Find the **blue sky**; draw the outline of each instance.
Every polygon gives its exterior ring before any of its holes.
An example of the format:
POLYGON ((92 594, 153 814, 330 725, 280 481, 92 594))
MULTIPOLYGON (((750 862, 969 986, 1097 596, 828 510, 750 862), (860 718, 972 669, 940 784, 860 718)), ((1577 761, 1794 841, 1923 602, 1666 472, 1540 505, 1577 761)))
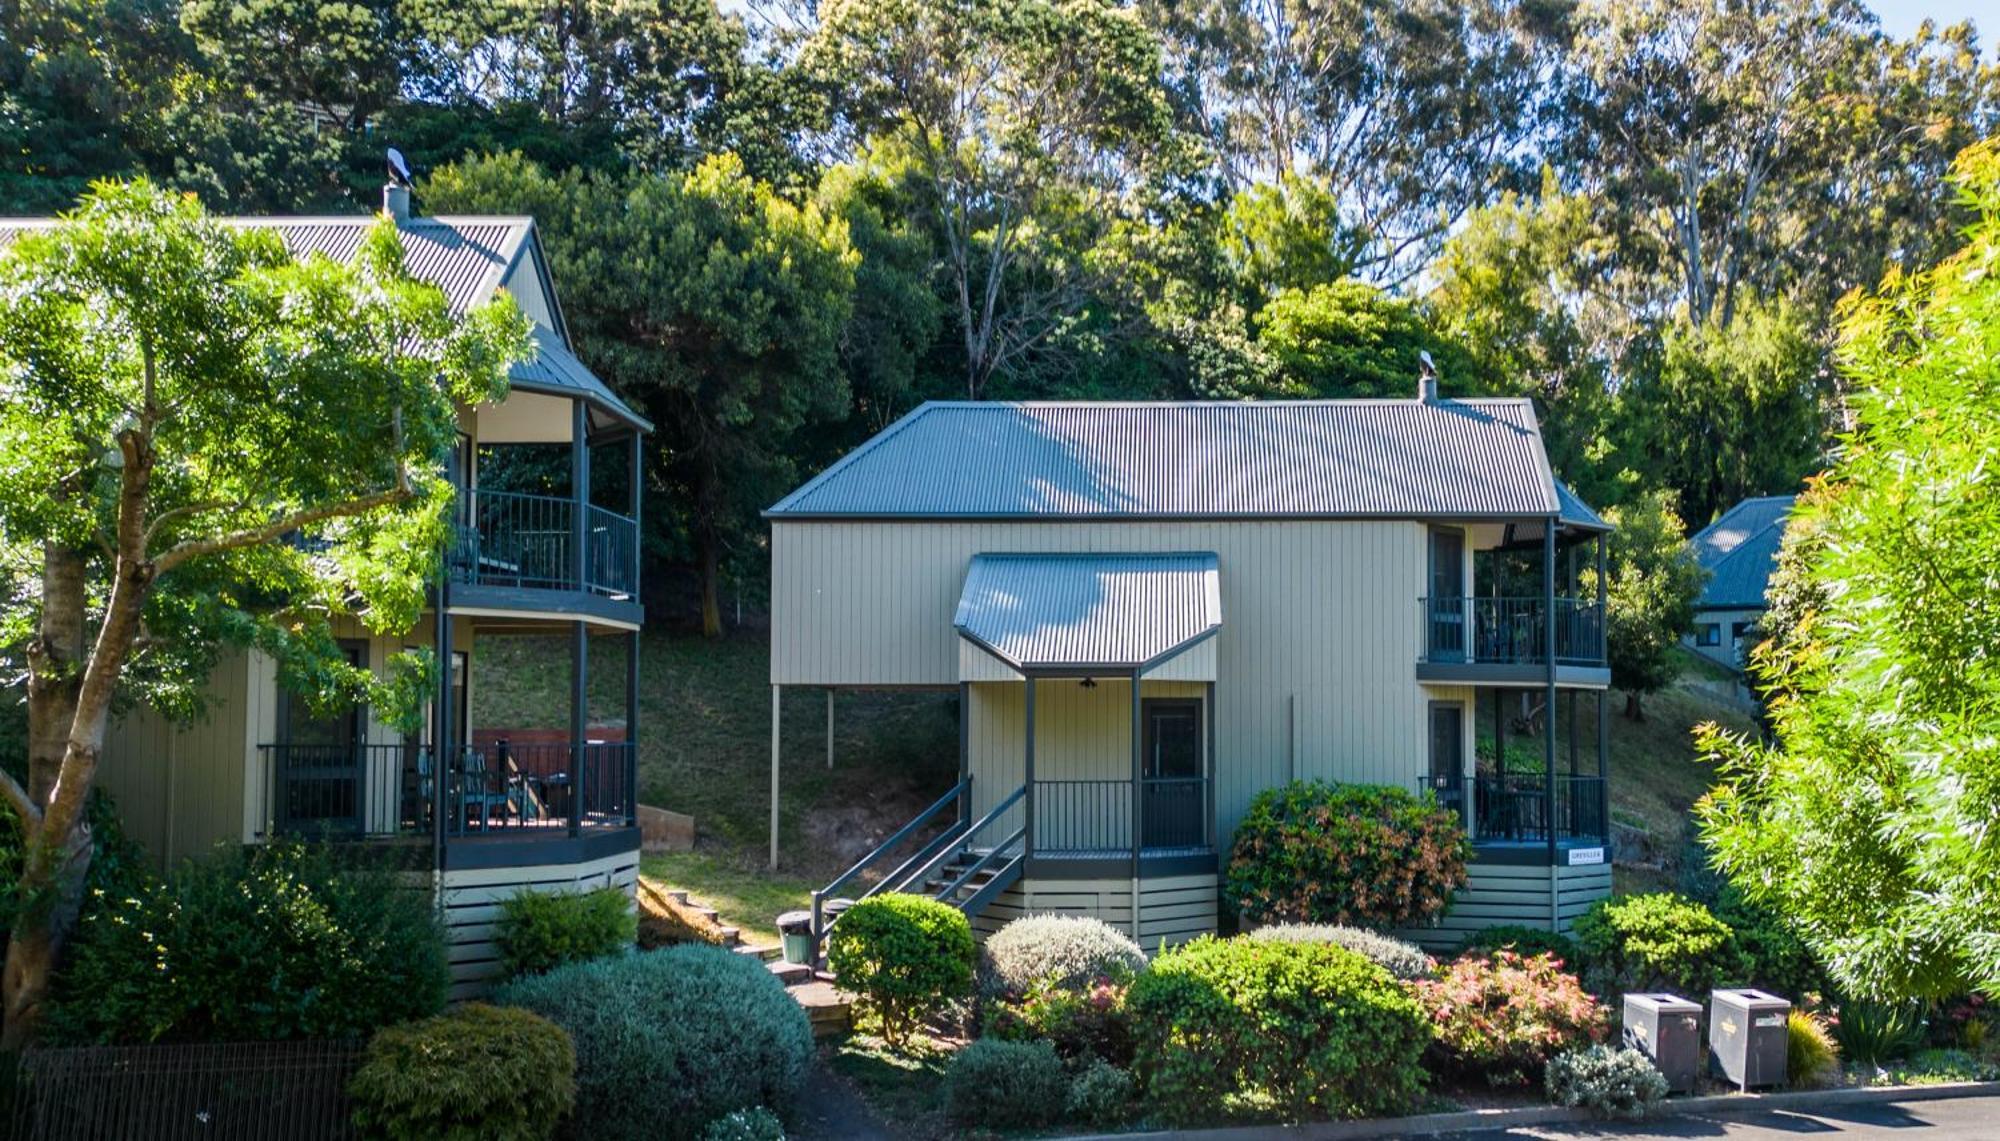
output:
POLYGON ((1881 20, 1885 30, 1900 37, 1909 35, 1928 17, 1943 26, 1967 19, 1971 19, 1979 29, 1981 46, 1990 54, 1996 35, 2000 35, 2000 0, 1870 0, 1870 5, 1881 20))

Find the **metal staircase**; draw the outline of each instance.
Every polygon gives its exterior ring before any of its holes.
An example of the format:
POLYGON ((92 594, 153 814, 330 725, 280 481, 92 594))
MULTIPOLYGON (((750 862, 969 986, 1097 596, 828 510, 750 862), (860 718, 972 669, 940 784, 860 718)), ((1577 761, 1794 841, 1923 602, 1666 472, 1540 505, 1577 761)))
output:
POLYGON ((812 895, 812 927, 814 959, 824 944, 825 936, 848 904, 887 892, 919 894, 950 904, 973 918, 1021 878, 1025 852, 1025 825, 1003 833, 1000 823, 1026 796, 1026 786, 1018 787, 976 821, 970 818, 972 778, 967 777, 844 873, 812 895), (840 895, 869 872, 887 865, 897 851, 927 830, 938 826, 947 810, 955 810, 949 822, 913 853, 851 898, 840 895))

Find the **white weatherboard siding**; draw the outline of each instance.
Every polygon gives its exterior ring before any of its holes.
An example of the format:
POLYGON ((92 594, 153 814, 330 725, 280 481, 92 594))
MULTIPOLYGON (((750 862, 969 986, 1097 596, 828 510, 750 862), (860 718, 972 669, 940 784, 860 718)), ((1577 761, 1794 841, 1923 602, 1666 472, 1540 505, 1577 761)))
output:
MULTIPOLYGON (((1417 601, 1427 588, 1428 528, 1417 521, 1335 520, 1014 522, 775 521, 773 525, 772 682, 779 685, 952 687, 961 679, 961 650, 952 624, 968 564, 977 553, 1213 551, 1218 555, 1223 624, 1214 641, 1217 824, 1224 842, 1256 792, 1295 777, 1413 786, 1427 769, 1427 702, 1458 691, 1423 686, 1414 679, 1422 632, 1417 601)), ((1129 749, 1120 755, 1129 775, 1129 749)))
POLYGON ((634 895, 640 854, 636 847, 630 851, 588 862, 492 869, 448 870, 438 874, 439 908, 446 935, 452 980, 451 997, 455 1002, 480 997, 497 984, 504 972, 493 938, 505 901, 524 892, 551 894, 581 893, 608 886, 622 890, 628 897, 634 895))
MULTIPOLYGON (((1129 933, 1131 926, 1132 882, 1125 878, 1082 880, 1022 880, 972 920, 975 936, 982 941, 1010 921, 1031 914, 1091 915, 1129 933)), ((1141 912, 1138 941, 1147 953, 1157 953, 1217 930, 1217 876, 1210 874, 1149 878, 1140 885, 1141 912)))
POLYGON ((1468 886, 1455 895, 1448 913, 1430 927, 1396 932, 1400 936, 1433 951, 1449 951, 1459 946, 1469 934, 1495 925, 1519 925, 1571 934, 1575 920, 1595 902, 1612 894, 1612 868, 1608 863, 1582 866, 1511 865, 1476 862, 1471 866, 1468 886))

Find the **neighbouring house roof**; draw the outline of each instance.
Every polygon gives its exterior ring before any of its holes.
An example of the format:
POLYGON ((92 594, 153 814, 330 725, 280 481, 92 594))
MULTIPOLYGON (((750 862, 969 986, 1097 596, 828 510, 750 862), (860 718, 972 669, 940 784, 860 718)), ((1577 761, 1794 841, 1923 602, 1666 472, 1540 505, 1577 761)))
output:
POLYGON ((1712 575, 1697 603, 1697 609, 1757 609, 1765 606, 1765 595, 1779 552, 1795 496, 1775 496, 1745 499, 1690 539, 1698 561, 1712 575))
POLYGON ((971 560, 954 621, 957 632, 1018 670, 1131 669, 1163 662, 1215 633, 1222 623, 1217 556, 1211 552, 1164 554, 980 554, 971 560))
MULTIPOLYGON (((524 216, 421 216, 398 221, 407 271, 444 292, 452 313, 461 316, 499 291, 514 266, 525 257, 542 266, 539 242, 532 219, 524 216)), ((585 400, 593 409, 596 426, 618 422, 650 432, 651 426, 570 352, 560 308, 551 294, 545 300, 558 328, 548 331, 536 328, 537 356, 514 366, 509 382, 522 390, 585 400)), ((223 218, 230 225, 274 229, 294 258, 317 253, 342 262, 353 259, 367 230, 380 219, 376 216, 223 218)), ((21 232, 53 226, 55 219, 0 219, 0 248, 9 245, 21 232)), ((538 279, 548 282, 545 266, 538 279)))
POLYGON ((1552 477, 1531 403, 1523 398, 1424 401, 926 403, 776 504, 766 514, 779 519, 842 518, 1558 518, 1589 530, 1609 528, 1552 477))

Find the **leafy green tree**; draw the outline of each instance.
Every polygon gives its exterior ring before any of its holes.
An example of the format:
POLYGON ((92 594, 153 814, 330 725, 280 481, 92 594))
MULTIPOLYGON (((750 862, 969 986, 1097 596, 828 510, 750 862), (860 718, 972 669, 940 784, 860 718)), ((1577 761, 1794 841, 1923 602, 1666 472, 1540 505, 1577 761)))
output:
MULTIPOLYGON (((1668 490, 1636 493, 1623 506, 1607 509, 1604 518, 1615 526, 1608 554, 1607 654, 1612 686, 1627 693, 1625 717, 1643 721, 1642 696, 1667 687, 1678 675, 1676 644, 1692 627, 1695 603, 1707 578, 1685 541, 1685 533, 1668 490)), ((1595 590, 1595 572, 1586 573, 1586 594, 1595 590)))
POLYGON ((1978 218, 1963 249, 1929 271, 1888 277, 1874 296, 1858 298, 1844 310, 1839 361, 1857 388, 1851 399, 1856 426, 1827 475, 1824 493, 1807 497, 1797 511, 1811 541, 1797 550, 1811 588, 1765 669, 1782 681, 1772 710, 1777 742, 1766 747, 1707 726, 1700 746, 1723 765, 1721 782, 1697 807, 1702 834, 1721 870, 1752 900, 1791 918, 1848 994, 1882 1000, 2000 990, 2000 930, 1993 921, 2000 882, 2000 735, 2000 678, 1992 650, 2000 641, 1994 554, 2000 547, 2000 498, 1992 494, 2000 443, 2000 394, 1991 347, 2000 324, 2000 285, 1989 271, 2000 254, 2000 148, 1989 142, 1968 149, 1955 168, 1963 203, 1978 218))
POLYGON ((996 376, 1010 375, 1032 361, 1108 287, 1107 267, 1090 255, 1118 218, 1134 213, 1133 189, 1157 166, 1170 133, 1156 40, 1138 21, 1106 0, 1026 0, 1005 4, 968 0, 835 0, 820 9, 820 26, 802 49, 800 68, 830 99, 832 135, 888 153, 910 172, 917 206, 941 257, 944 296, 960 339, 963 392, 977 400, 996 376))
POLYGON ((1829 419, 1823 352, 1800 310, 1784 302, 1767 305, 1746 298, 1738 302, 1733 320, 1696 327, 1677 322, 1665 331, 1661 346, 1630 369, 1620 407, 1625 450, 1656 485, 1674 489, 1690 518, 1705 522, 1747 496, 1792 493, 1823 461, 1829 419))
POLYGON ((407 38, 399 0, 352 0, 331 4, 318 0, 180 0, 180 21, 218 80, 246 101, 281 107, 289 105, 317 115, 347 131, 357 131, 398 96, 400 53, 407 38))
POLYGON ((352 265, 288 259, 274 233, 223 226, 192 200, 139 183, 100 185, 56 228, 21 236, 0 259, 0 535, 7 536, 7 578, 32 582, 25 605, 7 609, 0 641, 25 648, 29 726, 27 782, 0 776, 0 786, 26 837, 4 977, 4 1047, 15 1048, 33 1036, 92 855, 85 813, 109 717, 120 698, 153 697, 169 712, 192 712, 193 692, 223 644, 254 644, 277 657, 288 686, 324 705, 364 695, 394 715, 414 717, 426 663, 405 655, 398 676, 381 685, 337 656, 327 616, 349 613, 376 631, 405 631, 415 622, 448 530, 450 492, 441 467, 456 435, 456 405, 500 397, 510 363, 528 352, 525 322, 510 302, 483 306, 454 321, 442 293, 405 275, 393 226, 371 229, 352 265))
POLYGON ((1466 360, 1454 345, 1433 333, 1419 303, 1391 296, 1364 282, 1345 280, 1312 287, 1310 290, 1284 289, 1255 316, 1258 347, 1272 359, 1280 383, 1279 395, 1302 397, 1411 397, 1417 394, 1423 351, 1432 354, 1446 392, 1470 379, 1466 360))
POLYGON ((721 634, 721 582, 727 561, 749 566, 761 556, 759 512, 799 476, 792 458, 801 426, 845 419, 851 399, 839 344, 851 313, 857 260, 844 224, 815 205, 796 206, 745 174, 732 156, 714 156, 686 175, 587 176, 579 172, 553 176, 516 155, 477 160, 439 171, 423 189, 439 209, 498 212, 528 209, 542 222, 557 277, 576 284, 566 295, 565 313, 584 360, 657 425, 648 484, 665 492, 645 517, 691 551, 701 572, 703 629, 710 637, 721 634))
MULTIPOLYGON (((907 188, 896 169, 880 169, 865 157, 859 162, 831 167, 822 177, 814 199, 825 216, 844 221, 858 259, 852 314, 841 336, 841 357, 847 373, 858 427, 869 435, 884 428, 907 408, 943 326, 946 306, 933 288, 932 271, 935 255, 929 229, 912 220, 907 188)), ((861 440, 847 439, 848 447, 861 440)))
POLYGON ((1287 172, 1273 182, 1245 187, 1230 198, 1218 244, 1245 306, 1257 306, 1287 289, 1304 290, 1350 277, 1362 253, 1356 236, 1341 229, 1338 200, 1324 180, 1287 172))

